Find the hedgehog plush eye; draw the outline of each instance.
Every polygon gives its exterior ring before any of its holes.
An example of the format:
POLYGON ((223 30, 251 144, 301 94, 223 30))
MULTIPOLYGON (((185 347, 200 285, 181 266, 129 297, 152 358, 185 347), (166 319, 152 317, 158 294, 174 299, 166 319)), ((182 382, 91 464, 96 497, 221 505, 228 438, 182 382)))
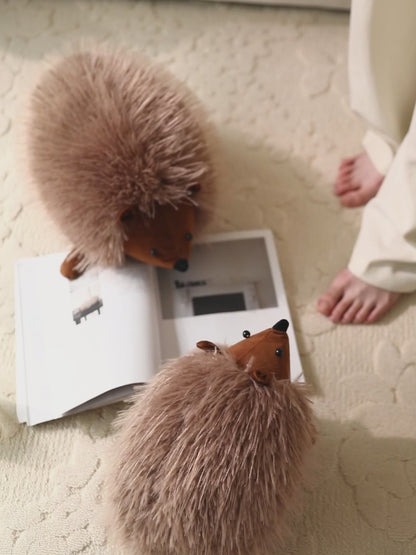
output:
POLYGON ((188 196, 191 196, 200 190, 201 186, 199 184, 195 184, 195 185, 190 186, 187 191, 188 196))
POLYGON ((278 347, 275 351, 275 355, 278 357, 281 357, 283 354, 283 350, 279 348, 278 347))
POLYGON ((120 220, 124 222, 128 221, 132 219, 134 215, 133 210, 129 209, 127 209, 121 214, 120 219, 120 220))
POLYGON ((156 248, 152 248, 150 251, 150 255, 153 256, 153 257, 158 255, 158 252, 156 248))
POLYGON ((251 335, 250 331, 246 330, 244 330, 242 334, 244 338, 249 338, 251 335))
POLYGON ((191 241, 193 237, 192 233, 188 232, 185 235, 185 240, 187 241, 191 241))

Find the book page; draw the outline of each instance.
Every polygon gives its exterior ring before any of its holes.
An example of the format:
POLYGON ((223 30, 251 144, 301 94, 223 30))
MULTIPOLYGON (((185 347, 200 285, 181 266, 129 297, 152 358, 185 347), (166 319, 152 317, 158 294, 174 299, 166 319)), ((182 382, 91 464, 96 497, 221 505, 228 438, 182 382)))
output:
POLYGON ((58 272, 64 255, 60 254, 18 261, 16 278, 18 311, 16 312, 17 328, 21 333, 16 345, 21 352, 16 362, 20 365, 18 382, 19 396, 19 419, 24 413, 22 406, 27 405, 27 422, 32 424, 57 418, 73 408, 103 393, 125 385, 148 381, 157 369, 160 362, 159 340, 154 303, 154 276, 150 267, 137 262, 129 262, 120 269, 91 269, 76 280, 69 281, 58 272))
POLYGON ((219 344, 232 344, 241 340, 243 330, 248 330, 253 334, 271 327, 283 317, 289 321, 288 331, 291 353, 291 380, 304 380, 300 357, 272 234, 270 230, 241 231, 206 236, 193 246, 189 267, 186 273, 157 269, 160 305, 159 310, 162 359, 173 358, 193 349, 199 340, 209 340, 219 344))

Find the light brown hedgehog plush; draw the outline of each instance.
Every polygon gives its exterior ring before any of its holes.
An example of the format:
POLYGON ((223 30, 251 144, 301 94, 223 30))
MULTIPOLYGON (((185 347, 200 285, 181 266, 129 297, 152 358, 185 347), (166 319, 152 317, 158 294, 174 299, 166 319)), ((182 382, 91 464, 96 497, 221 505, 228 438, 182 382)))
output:
POLYGON ((186 270, 195 226, 203 220, 211 201, 214 181, 208 127, 203 110, 191 92, 164 70, 134 52, 98 50, 76 52, 62 59, 44 74, 32 95, 27 130, 29 170, 52 216, 75 247, 61 267, 62 274, 73 278, 90 264, 121 265, 126 254, 145 262, 182 271, 186 270))
POLYGON ((114 448, 116 457, 108 482, 110 528, 126 552, 148 555, 263 555, 275 553, 286 542, 289 529, 287 517, 300 508, 299 502, 308 468, 308 455, 315 440, 316 433, 312 420, 312 411, 302 385, 290 382, 289 351, 286 320, 281 320, 273 327, 250 337, 248 332, 243 333, 246 339, 230 347, 219 347, 208 341, 201 341, 197 345, 200 349, 166 364, 120 419, 120 430, 114 448))

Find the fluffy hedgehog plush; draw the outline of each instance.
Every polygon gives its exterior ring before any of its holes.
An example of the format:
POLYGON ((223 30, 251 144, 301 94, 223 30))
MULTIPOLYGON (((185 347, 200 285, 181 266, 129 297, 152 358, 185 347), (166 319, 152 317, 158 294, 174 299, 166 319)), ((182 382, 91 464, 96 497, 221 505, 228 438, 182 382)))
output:
POLYGON ((135 52, 97 50, 76 52, 62 59, 44 74, 32 94, 27 129, 27 142, 30 173, 54 219, 75 246, 61 268, 63 275, 73 278, 90 264, 121 265, 126 255, 154 265, 186 271, 195 224, 199 225, 210 204, 214 182, 208 126, 200 104, 187 88, 164 70, 153 64, 135 52))
POLYGON ((137 394, 133 404, 120 418, 120 429, 114 446, 116 455, 108 482, 110 527, 119 543, 129 552, 144 555, 262 555, 275 553, 277 548, 283 546, 290 528, 287 517, 300 507, 299 502, 309 468, 308 457, 316 435, 309 401, 301 384, 290 383, 289 348, 286 320, 281 320, 273 327, 250 337, 248 330, 243 333, 245 339, 230 347, 218 346, 209 341, 198 341, 197 349, 184 356, 167 363, 143 392, 137 394))

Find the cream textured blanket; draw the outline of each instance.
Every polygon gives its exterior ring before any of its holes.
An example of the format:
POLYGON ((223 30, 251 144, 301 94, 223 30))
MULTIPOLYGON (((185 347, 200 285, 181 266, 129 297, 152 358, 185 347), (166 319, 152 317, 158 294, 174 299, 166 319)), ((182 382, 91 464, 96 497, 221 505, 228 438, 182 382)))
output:
POLYGON ((416 318, 415 295, 407 296, 379 324, 371 326, 334 326, 315 311, 315 301, 336 272, 346 266, 360 223, 360 210, 342 209, 330 191, 339 158, 359 150, 363 126, 349 111, 347 76, 348 13, 317 10, 192 2, 104 1, 0 0, 0 364, 0 554, 118 554, 119 550, 108 542, 100 518, 108 447, 112 445, 111 425, 121 405, 31 428, 17 424, 15 413, 13 266, 18 257, 48 253, 68 246, 20 175, 25 160, 16 155, 20 141, 18 124, 24 100, 45 59, 64 51, 67 44, 80 38, 105 39, 141 50, 167 66, 199 95, 217 126, 221 153, 219 205, 210 232, 271 227, 275 236, 307 380, 313 385, 315 408, 319 420, 318 475, 316 487, 309 492, 287 553, 302 555, 410 555, 416 553, 416 318))

